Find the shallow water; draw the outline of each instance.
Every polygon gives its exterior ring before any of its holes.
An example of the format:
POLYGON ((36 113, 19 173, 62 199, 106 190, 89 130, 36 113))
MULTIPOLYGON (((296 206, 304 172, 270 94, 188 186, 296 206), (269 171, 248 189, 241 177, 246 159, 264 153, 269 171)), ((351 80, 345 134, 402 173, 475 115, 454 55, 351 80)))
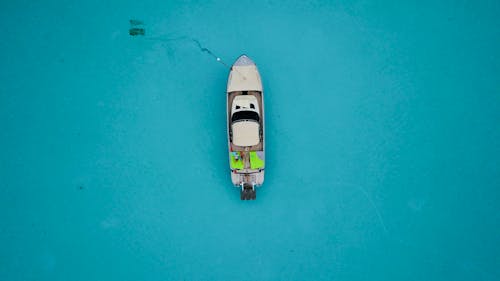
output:
POLYGON ((1 280, 500 280, 499 247, 499 101, 499 1, 462 1, 394 3, 390 1, 302 1, 292 2, 210 1, 85 2, 60 1, 37 3, 22 1, 5 3, 0 11, 2 26, 0 81, 0 269, 1 280), (229 177, 225 125, 225 86, 228 70, 193 42, 193 38, 228 65, 244 52, 259 64, 266 95, 267 164, 265 185, 258 190, 256 202, 242 202, 229 177), (142 21, 146 36, 129 36, 130 19, 142 21))

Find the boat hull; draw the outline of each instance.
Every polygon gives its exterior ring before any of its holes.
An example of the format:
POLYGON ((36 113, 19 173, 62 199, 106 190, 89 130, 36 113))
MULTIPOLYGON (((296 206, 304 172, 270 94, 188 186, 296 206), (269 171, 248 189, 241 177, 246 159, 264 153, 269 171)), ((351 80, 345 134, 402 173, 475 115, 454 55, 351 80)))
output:
POLYGON ((226 94, 227 112, 227 130, 229 157, 231 172, 231 178, 233 185, 241 188, 242 192, 242 199, 255 199, 255 188, 260 186, 264 183, 265 165, 265 126, 264 103, 264 94, 260 74, 254 62, 246 56, 242 55, 236 61, 231 68, 229 75, 226 94), (232 143, 231 108, 233 108, 233 100, 240 95, 254 95, 257 101, 260 118, 259 122, 260 128, 260 143, 250 146, 238 146, 232 143))

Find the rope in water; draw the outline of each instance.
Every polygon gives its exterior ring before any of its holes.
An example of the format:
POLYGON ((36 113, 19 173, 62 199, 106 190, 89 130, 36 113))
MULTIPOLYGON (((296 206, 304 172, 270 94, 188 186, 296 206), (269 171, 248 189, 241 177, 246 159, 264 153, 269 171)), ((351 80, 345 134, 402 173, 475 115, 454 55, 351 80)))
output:
POLYGON ((236 69, 234 69, 223 61, 223 60, 209 49, 205 47, 196 39, 191 37, 185 36, 181 36, 177 37, 146 37, 143 39, 154 41, 158 41, 166 43, 172 42, 170 41, 186 40, 190 41, 196 44, 196 45, 200 51, 206 53, 212 57, 218 62, 230 70, 233 70, 242 76, 243 79, 246 80, 246 78, 241 72, 236 69))

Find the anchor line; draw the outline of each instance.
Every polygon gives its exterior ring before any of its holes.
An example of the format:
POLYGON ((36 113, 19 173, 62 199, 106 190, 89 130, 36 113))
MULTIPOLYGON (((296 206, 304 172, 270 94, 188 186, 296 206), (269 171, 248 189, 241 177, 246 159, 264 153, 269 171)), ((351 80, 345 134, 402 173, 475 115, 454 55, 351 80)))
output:
POLYGON ((233 70, 243 77, 242 78, 246 81, 246 79, 245 75, 236 69, 234 69, 223 61, 220 57, 215 54, 209 49, 205 47, 196 39, 191 37, 185 36, 181 36, 172 38, 156 37, 149 37, 143 38, 147 40, 158 41, 166 43, 173 41, 182 40, 187 40, 191 41, 196 44, 196 45, 200 51, 206 53, 212 57, 218 62, 230 70, 233 70))

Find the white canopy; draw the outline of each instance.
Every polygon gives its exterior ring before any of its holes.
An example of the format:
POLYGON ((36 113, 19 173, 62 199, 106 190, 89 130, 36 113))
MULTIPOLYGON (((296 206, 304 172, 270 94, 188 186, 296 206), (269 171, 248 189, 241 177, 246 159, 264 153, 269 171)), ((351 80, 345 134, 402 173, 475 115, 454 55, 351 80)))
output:
POLYGON ((252 121, 243 121, 237 122, 232 124, 233 139, 232 140, 233 144, 240 146, 251 146, 256 145, 260 142, 259 133, 259 123, 252 121))

